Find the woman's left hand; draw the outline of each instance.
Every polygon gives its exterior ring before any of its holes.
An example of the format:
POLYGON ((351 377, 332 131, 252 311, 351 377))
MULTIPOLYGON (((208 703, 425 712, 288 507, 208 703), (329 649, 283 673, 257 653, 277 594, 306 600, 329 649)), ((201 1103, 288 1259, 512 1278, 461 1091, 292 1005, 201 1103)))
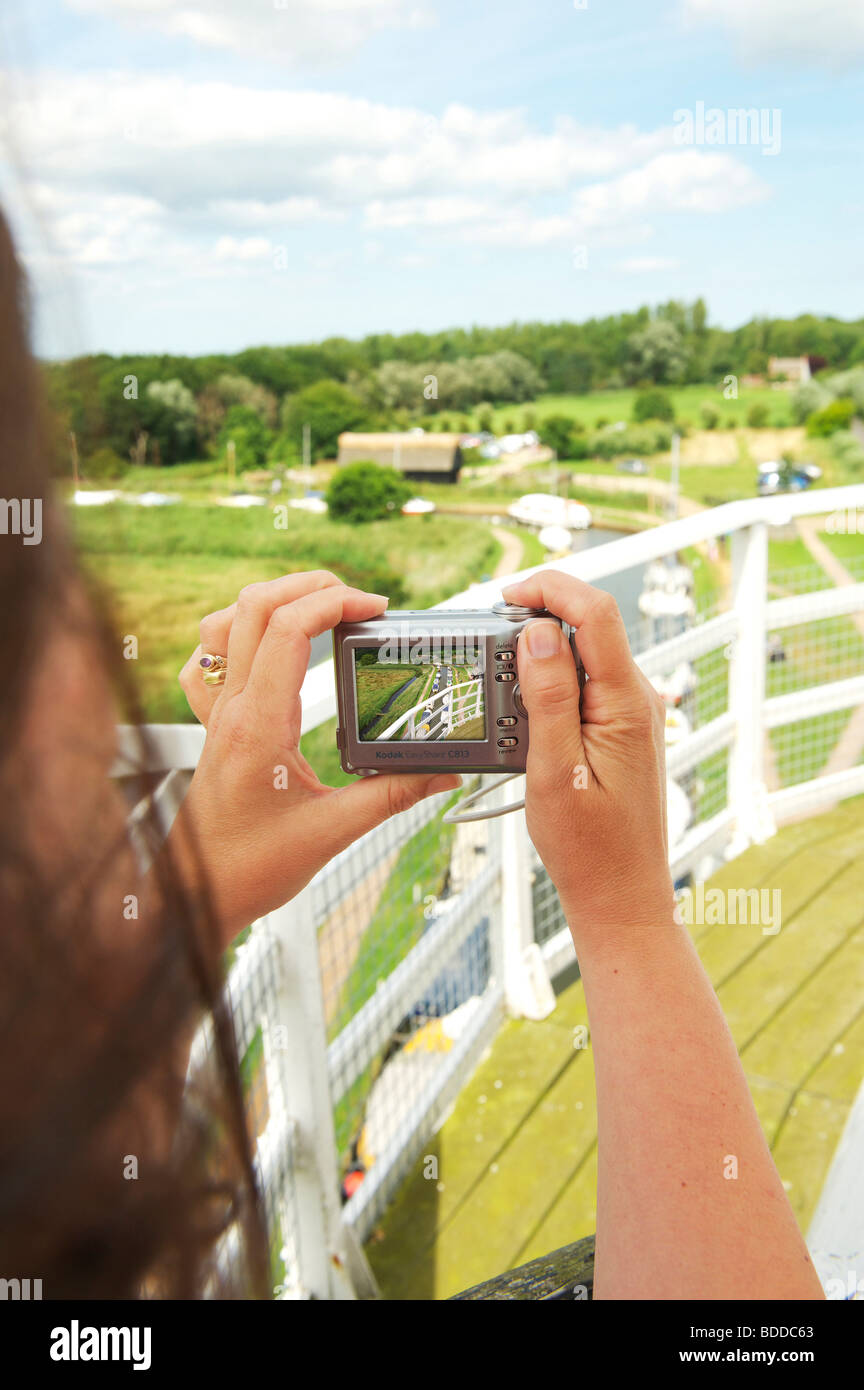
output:
POLYGON ((227 944, 242 927, 293 897, 331 857, 382 821, 433 793, 456 788, 461 780, 453 774, 375 774, 338 789, 323 785, 300 751, 301 710, 300 693, 310 657, 310 639, 345 621, 367 620, 386 611, 387 598, 346 586, 328 571, 295 574, 244 588, 235 604, 202 620, 201 644, 183 668, 179 678, 194 713, 208 729, 205 745, 172 840, 186 865, 194 860, 182 842, 184 818, 192 827, 227 944), (201 678, 201 651, 228 656, 226 680, 221 687, 207 686, 201 678))

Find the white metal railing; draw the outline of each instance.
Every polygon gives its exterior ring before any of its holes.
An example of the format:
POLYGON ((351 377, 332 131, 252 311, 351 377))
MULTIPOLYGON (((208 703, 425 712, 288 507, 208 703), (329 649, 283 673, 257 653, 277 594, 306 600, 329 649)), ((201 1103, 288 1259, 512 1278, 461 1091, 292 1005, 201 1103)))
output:
MULTIPOLYGON (((259 1142, 259 1167, 272 1219, 279 1222, 285 1262, 283 1296, 353 1297, 374 1287, 360 1245, 470 1073, 507 1011, 538 1018, 552 1006, 548 979, 574 963, 573 947, 553 891, 527 837, 523 813, 448 832, 439 822, 446 795, 427 801, 371 832, 332 860, 295 900, 254 926, 231 971, 229 986, 241 1049, 248 1049, 261 1029, 269 1115, 259 1142), (367 1171, 344 1205, 339 1196, 340 1162, 350 1136, 367 1171)), ((693 817, 669 850, 673 877, 701 873, 773 833, 779 822, 864 792, 864 760, 783 785, 768 775, 773 731, 809 720, 815 730, 836 713, 864 707, 864 662, 851 673, 770 694, 767 635, 806 629, 815 642, 827 624, 822 676, 838 641, 848 664, 857 664, 864 581, 769 598, 769 530, 804 516, 864 509, 864 485, 784 497, 733 502, 554 562, 554 567, 594 583, 722 536, 732 540, 729 606, 636 653, 644 673, 657 678, 689 662, 714 691, 713 701, 695 711, 690 729, 667 753, 667 774, 693 791, 693 817)), ((203 729, 185 726, 149 726, 153 770, 167 774, 160 791, 165 824, 203 745, 203 729)), ((303 688, 303 733, 336 716, 332 660, 309 670, 303 688)), ((499 578, 448 599, 440 608, 490 607, 503 584, 499 578)), ((123 734, 117 773, 132 770, 131 740, 123 734)), ((193 1066, 207 1054, 206 1029, 196 1041, 193 1066)))

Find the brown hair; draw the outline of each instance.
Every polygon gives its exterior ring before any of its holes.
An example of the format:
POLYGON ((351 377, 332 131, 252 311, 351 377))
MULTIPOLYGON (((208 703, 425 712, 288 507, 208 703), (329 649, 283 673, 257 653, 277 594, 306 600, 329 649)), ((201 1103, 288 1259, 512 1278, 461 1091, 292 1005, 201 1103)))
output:
MULTIPOLYGON (((50 481, 51 427, 43 396, 41 371, 28 344, 29 298, 6 222, 0 213, 0 491, 5 499, 42 499, 42 544, 23 545, 20 536, 0 535, 0 967, 0 1277, 42 1279, 43 1298, 268 1296, 272 1281, 261 1198, 257 1190, 232 1022, 221 991, 221 967, 206 893, 191 896, 181 883, 152 820, 143 830, 154 857, 148 910, 140 922, 123 922, 118 892, 141 879, 116 787, 85 749, 75 750, 79 793, 63 811, 87 851, 45 856, 30 833, 44 788, 37 727, 30 727, 32 694, 49 644, 59 631, 86 655, 82 667, 116 691, 125 717, 141 725, 104 604, 81 574, 50 481), (203 1075, 183 1093, 188 1047, 195 1025, 210 1014, 213 1044, 203 1075), (217 1237, 236 1221, 241 1240, 228 1262, 214 1260, 217 1237)), ((153 789, 143 772, 134 787, 135 799, 153 789)), ((141 768, 146 767, 146 732, 141 728, 141 768)), ((103 748, 114 729, 100 729, 103 748)))

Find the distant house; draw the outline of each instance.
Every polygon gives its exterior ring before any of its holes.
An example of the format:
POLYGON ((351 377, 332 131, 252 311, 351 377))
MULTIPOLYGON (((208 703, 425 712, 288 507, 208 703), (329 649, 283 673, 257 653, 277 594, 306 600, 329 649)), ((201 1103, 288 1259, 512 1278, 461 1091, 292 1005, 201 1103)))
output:
POLYGON ((800 385, 807 382, 811 379, 811 360, 807 355, 798 357, 770 357, 768 368, 768 376, 776 382, 780 378, 784 378, 786 383, 793 385, 800 385))
POLYGON ((443 433, 431 433, 420 434, 391 432, 387 433, 344 433, 339 436, 338 465, 369 460, 394 467, 410 478, 438 478, 445 481, 457 481, 463 460, 459 434, 443 433))

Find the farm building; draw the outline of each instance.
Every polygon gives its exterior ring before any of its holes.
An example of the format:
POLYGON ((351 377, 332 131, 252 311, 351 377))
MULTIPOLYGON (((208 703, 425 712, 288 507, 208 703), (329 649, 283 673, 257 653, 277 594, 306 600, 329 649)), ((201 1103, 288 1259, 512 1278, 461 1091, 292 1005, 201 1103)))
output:
POLYGON ((437 477, 444 480, 457 481, 463 460, 460 445, 460 435, 451 433, 435 433, 419 434, 391 432, 387 433, 344 433, 339 436, 338 464, 342 465, 363 460, 393 466, 409 477, 437 477))
POLYGON ((811 361, 806 355, 798 357, 773 357, 769 358, 768 373, 770 379, 785 378, 786 382, 796 385, 805 383, 811 379, 811 361))

